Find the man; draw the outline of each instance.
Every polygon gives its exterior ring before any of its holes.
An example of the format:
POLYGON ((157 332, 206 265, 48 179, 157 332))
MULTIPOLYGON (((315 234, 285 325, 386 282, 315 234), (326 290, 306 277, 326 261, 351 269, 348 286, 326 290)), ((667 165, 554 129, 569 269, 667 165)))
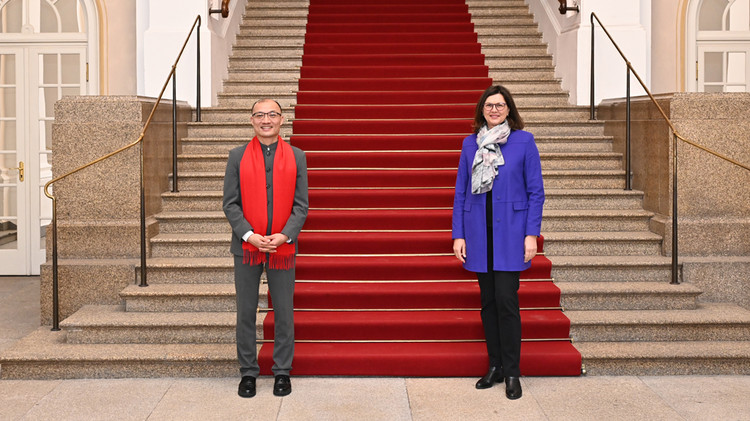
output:
POLYGON ((253 397, 256 393, 256 379, 260 371, 257 360, 256 337, 256 314, 258 303, 260 277, 265 267, 274 311, 275 329, 272 371, 275 377, 273 393, 279 397, 291 393, 290 373, 294 348, 293 296, 295 279, 296 240, 306 218, 308 210, 308 188, 305 152, 284 142, 279 135, 283 119, 279 103, 270 99, 262 99, 253 104, 251 122, 256 136, 247 144, 230 151, 225 174, 223 196, 223 209, 233 231, 230 251, 234 256, 234 267, 237 304, 237 350, 241 376, 238 393, 242 397, 253 397))

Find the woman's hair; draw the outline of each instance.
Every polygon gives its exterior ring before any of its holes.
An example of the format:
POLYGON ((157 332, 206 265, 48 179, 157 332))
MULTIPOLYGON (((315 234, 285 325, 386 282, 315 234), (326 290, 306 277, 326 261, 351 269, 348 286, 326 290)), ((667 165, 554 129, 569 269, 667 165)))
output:
POLYGON ((475 115, 473 125, 474 133, 478 133, 481 128, 487 123, 483 113, 484 105, 488 97, 497 94, 501 94, 506 102, 508 109, 507 121, 511 129, 520 130, 524 128, 524 123, 519 114, 511 94, 508 89, 501 85, 495 85, 485 89, 476 106, 475 115))

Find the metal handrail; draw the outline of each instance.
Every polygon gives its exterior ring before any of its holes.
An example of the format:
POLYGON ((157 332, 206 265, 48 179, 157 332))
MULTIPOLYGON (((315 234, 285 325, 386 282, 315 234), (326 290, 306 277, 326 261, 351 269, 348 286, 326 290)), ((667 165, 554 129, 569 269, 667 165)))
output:
POLYGON ((630 190, 630 75, 631 71, 668 125, 673 134, 672 151, 673 164, 672 169, 673 186, 672 209, 672 251, 671 284, 679 284, 678 273, 677 206, 677 139, 744 169, 750 171, 750 167, 735 160, 685 138, 679 134, 673 124, 652 94, 627 58, 602 23, 593 11, 590 18, 591 22, 591 70, 590 103, 590 119, 596 121, 594 88, 595 84, 594 39, 594 18, 596 20, 625 62, 627 69, 627 78, 626 89, 627 93, 626 108, 626 190, 630 190))
MULTIPOLYGON (((47 182, 44 187, 44 194, 52 200, 52 266, 53 273, 52 288, 53 324, 52 331, 59 331, 59 295, 58 272, 57 231, 57 214, 56 210, 57 198, 49 192, 49 188, 52 184, 93 165, 131 148, 141 143, 160 103, 170 79, 174 82, 174 76, 176 72, 176 67, 193 32, 197 25, 199 34, 200 30, 201 16, 198 14, 162 88, 153 108, 146 121, 137 140, 116 150, 55 178, 47 182)), ((145 195, 144 191, 143 148, 140 148, 140 230, 141 242, 140 246, 141 260, 141 277, 140 286, 148 286, 146 275, 146 246, 145 223, 145 195)), ((200 74, 198 71, 197 118, 200 122, 200 74)), ((173 94, 173 119, 175 119, 176 101, 173 94)), ((197 54, 198 68, 200 70, 200 53, 197 54)), ((176 185, 176 171, 173 175, 173 184, 176 185)), ((198 34, 197 43, 200 52, 200 39, 198 34)), ((173 123, 173 129, 176 135, 176 129, 173 123)), ((176 160, 176 155, 172 158, 176 160)))

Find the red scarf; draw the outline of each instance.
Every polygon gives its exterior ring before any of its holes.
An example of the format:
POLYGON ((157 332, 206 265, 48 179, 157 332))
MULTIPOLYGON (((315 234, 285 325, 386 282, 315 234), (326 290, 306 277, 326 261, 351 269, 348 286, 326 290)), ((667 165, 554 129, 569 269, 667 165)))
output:
MULTIPOLYGON (((265 163, 260 142, 256 136, 251 141, 244 152, 239 169, 241 198, 244 217, 251 225, 256 233, 266 236, 268 221, 267 196, 265 163)), ((273 172, 273 198, 272 233, 280 233, 291 214, 296 184, 297 165, 292 148, 279 137, 274 159, 273 172)), ((286 270, 294 267, 295 248, 294 244, 286 243, 278 246, 275 253, 264 253, 248 242, 243 241, 243 263, 254 265, 265 263, 268 256, 269 268, 286 270)))

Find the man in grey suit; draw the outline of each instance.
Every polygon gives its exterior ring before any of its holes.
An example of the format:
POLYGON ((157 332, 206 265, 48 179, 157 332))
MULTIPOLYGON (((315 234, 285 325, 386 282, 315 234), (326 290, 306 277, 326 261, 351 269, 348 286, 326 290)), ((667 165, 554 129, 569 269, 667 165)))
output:
POLYGON ((303 151, 284 142, 279 135, 283 119, 279 103, 270 99, 262 99, 253 104, 251 122, 256 136, 247 144, 230 151, 225 174, 223 194, 223 210, 232 228, 231 252, 234 256, 234 267, 237 304, 237 351, 242 379, 237 393, 244 398, 256 395, 256 379, 260 372, 257 358, 256 337, 256 315, 258 304, 260 277, 265 267, 272 301, 275 324, 273 357, 274 395, 282 397, 291 393, 290 371, 294 352, 293 296, 294 292, 296 241, 308 213, 308 189, 306 159, 303 151))

